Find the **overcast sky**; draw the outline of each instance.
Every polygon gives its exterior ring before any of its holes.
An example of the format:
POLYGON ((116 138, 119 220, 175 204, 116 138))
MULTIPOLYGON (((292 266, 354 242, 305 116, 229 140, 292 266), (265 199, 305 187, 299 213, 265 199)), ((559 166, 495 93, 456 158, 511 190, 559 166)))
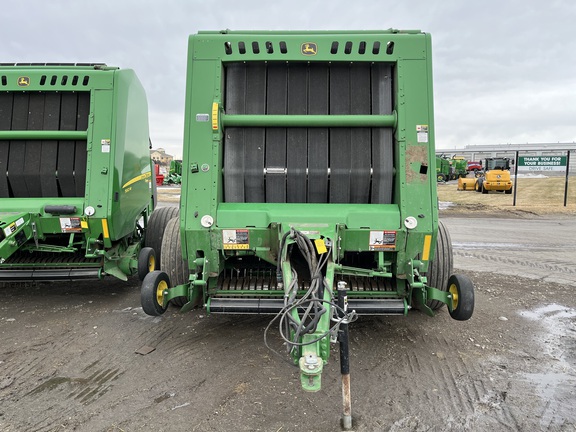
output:
POLYGON ((304 30, 327 29, 358 30, 395 28, 402 29, 418 29, 432 34, 435 95, 436 143, 438 148, 459 148, 471 144, 576 142, 576 39, 574 29, 576 21, 576 1, 501 0, 497 1, 437 0, 310 1, 174 0, 147 1, 143 0, 31 0, 2 5, 0 62, 103 62, 109 65, 134 69, 145 87, 149 101, 150 132, 154 147, 162 147, 175 156, 180 156, 183 130, 186 54, 187 36, 201 30, 304 30))

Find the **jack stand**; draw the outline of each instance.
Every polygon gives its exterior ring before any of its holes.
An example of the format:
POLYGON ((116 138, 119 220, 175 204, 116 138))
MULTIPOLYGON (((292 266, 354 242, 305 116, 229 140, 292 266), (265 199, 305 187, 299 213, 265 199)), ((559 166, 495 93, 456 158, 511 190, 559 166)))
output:
POLYGON ((352 427, 351 404, 349 355, 348 322, 345 317, 347 310, 347 286, 346 282, 341 281, 337 283, 338 299, 338 316, 342 321, 339 327, 339 334, 338 336, 340 348, 340 361, 342 380, 343 413, 342 420, 342 426, 344 430, 350 430, 352 427))

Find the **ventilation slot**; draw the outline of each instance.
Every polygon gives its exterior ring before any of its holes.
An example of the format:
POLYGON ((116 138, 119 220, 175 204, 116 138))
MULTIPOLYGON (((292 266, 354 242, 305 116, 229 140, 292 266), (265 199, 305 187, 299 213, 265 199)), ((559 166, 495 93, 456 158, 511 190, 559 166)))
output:
POLYGON ((1 78, 1 82, 3 86, 6 86, 7 84, 7 78, 6 76, 2 76, 1 78))
POLYGON ((352 52, 352 48, 353 44, 351 41, 347 41, 345 45, 345 54, 350 54, 352 52))
POLYGON ((330 49, 331 54, 337 54, 338 52, 339 43, 337 41, 333 41, 331 47, 331 51, 330 49))
POLYGON ((224 45, 225 49, 225 53, 228 55, 231 55, 232 53, 232 47, 231 42, 225 42, 224 45))

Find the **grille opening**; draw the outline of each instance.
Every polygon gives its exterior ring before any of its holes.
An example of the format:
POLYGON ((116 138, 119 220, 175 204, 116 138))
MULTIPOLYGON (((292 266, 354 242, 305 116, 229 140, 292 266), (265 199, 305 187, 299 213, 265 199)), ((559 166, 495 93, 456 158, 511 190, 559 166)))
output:
POLYGON ((338 52, 339 43, 337 41, 333 41, 331 45, 331 51, 330 49, 331 54, 337 54, 338 52))
POLYGON ((47 77, 45 76, 47 75, 42 75, 40 81, 40 85, 43 86, 45 85, 47 77))
POLYGON ((232 49, 231 42, 225 42, 224 45, 225 49, 225 53, 228 55, 231 55, 232 53, 232 49))
POLYGON ((63 77, 62 75, 61 84, 62 86, 66 85, 66 84, 68 80, 68 76, 64 75, 63 77))
POLYGON ((246 52, 246 48, 245 43, 241 41, 241 42, 238 43, 238 47, 240 55, 241 54, 245 54, 246 52))
POLYGON ((372 53, 375 55, 378 55, 380 51, 380 45, 381 45, 379 41, 375 41, 373 45, 372 53))
POLYGON ((6 86, 7 84, 7 78, 6 76, 2 76, 1 78, 1 82, 3 86, 6 86))
POLYGON ((260 53, 260 49, 259 44, 257 41, 253 41, 255 42, 252 42, 252 50, 254 54, 258 54, 260 53))
POLYGON ((50 86, 51 84, 52 86, 56 84, 57 80, 57 76, 55 75, 54 74, 51 78, 50 82, 50 86))
POLYGON ((392 55, 394 50, 394 43, 393 41, 389 41, 387 44, 386 53, 388 55, 392 55))
POLYGON ((84 76, 82 84, 83 86, 87 86, 89 82, 90 78, 89 76, 84 76))
POLYGON ((266 48, 266 52, 269 54, 273 54, 274 51, 272 42, 268 41, 265 44, 266 48))
POLYGON ((366 43, 365 41, 361 41, 359 45, 358 52, 360 54, 365 54, 366 50, 366 43))
POLYGON ((352 48, 353 44, 351 41, 347 41, 345 45, 345 54, 350 54, 352 52, 352 48))
POLYGON ((74 77, 73 75, 72 84, 74 86, 76 86, 78 84, 78 80, 79 78, 76 74, 74 77))
POLYGON ((280 41, 279 45, 280 47, 280 51, 282 54, 286 54, 287 52, 287 45, 285 41, 280 41))

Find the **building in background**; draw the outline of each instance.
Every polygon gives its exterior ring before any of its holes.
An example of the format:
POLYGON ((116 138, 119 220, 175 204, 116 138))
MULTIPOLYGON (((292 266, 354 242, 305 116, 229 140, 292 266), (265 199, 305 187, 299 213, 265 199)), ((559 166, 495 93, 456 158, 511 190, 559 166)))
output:
POLYGON ((156 149, 152 149, 150 154, 151 158, 154 162, 155 163, 161 166, 169 166, 172 160, 173 160, 173 156, 169 154, 167 154, 163 148, 160 148, 156 149))

